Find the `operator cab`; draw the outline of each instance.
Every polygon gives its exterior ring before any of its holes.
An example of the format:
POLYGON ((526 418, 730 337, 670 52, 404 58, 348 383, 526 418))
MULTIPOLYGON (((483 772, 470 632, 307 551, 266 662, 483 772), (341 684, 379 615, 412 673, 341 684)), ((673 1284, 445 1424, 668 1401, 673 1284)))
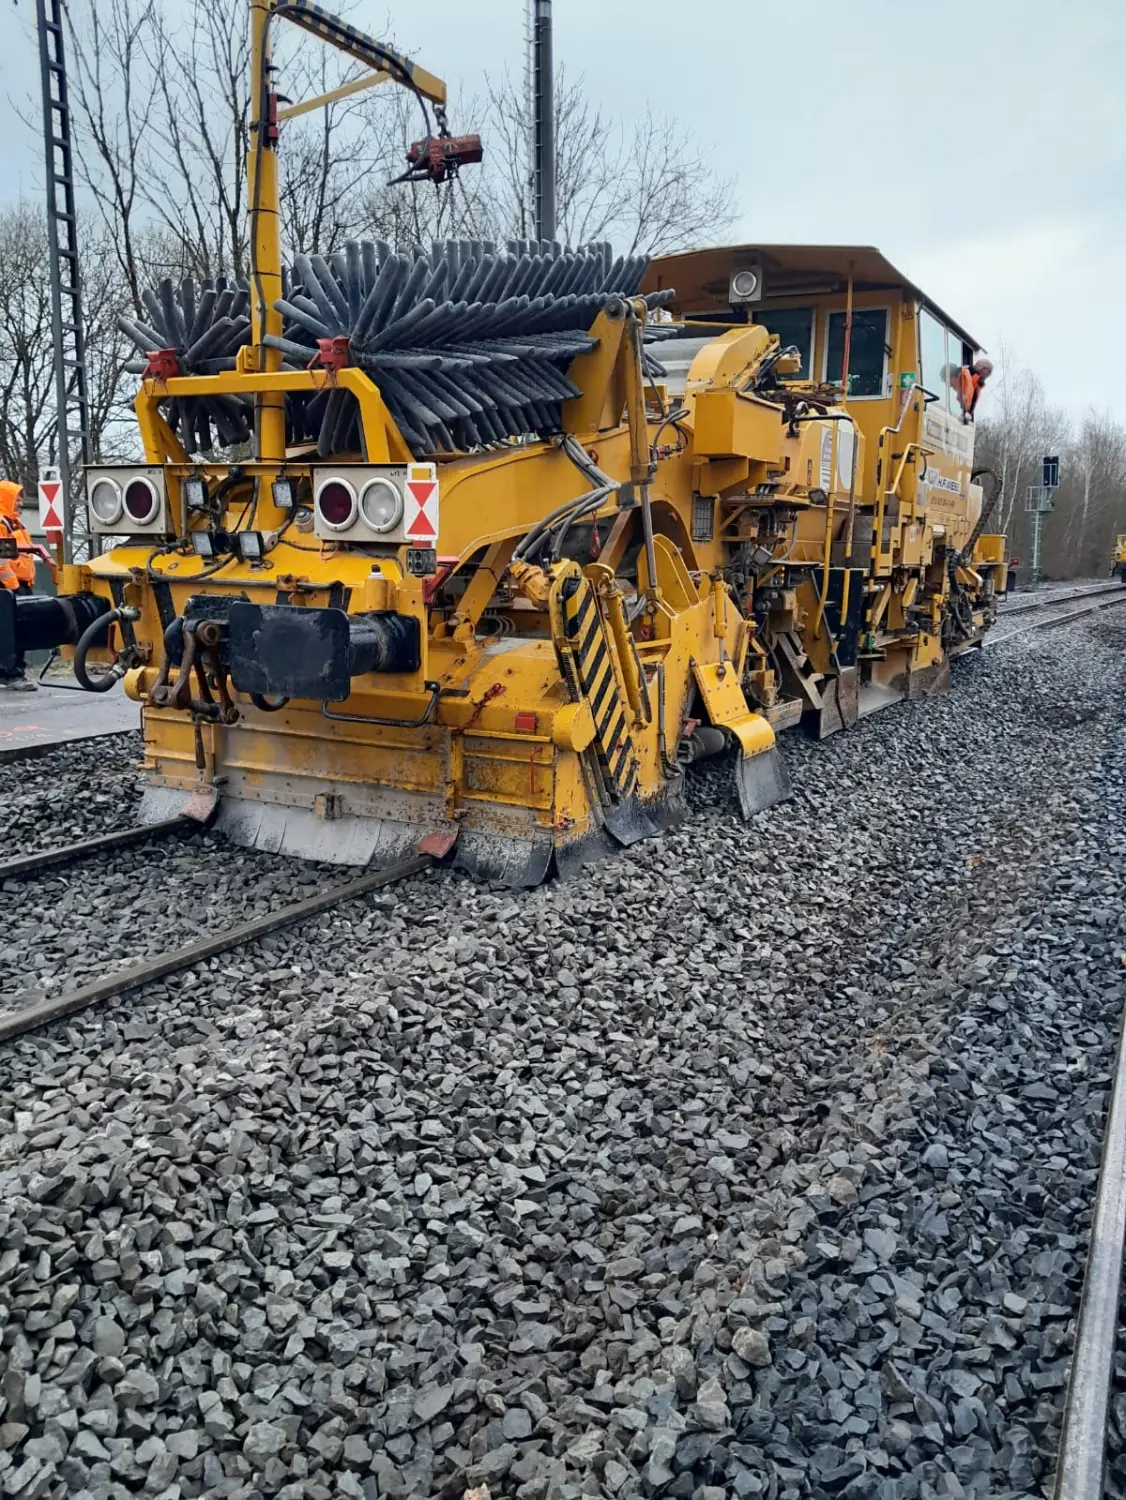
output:
POLYGON ((742 245, 679 253, 654 260, 641 290, 676 289, 667 311, 681 323, 680 337, 657 343, 651 352, 667 371, 670 394, 683 394, 688 370, 699 348, 723 330, 750 323, 763 326, 799 352, 801 368, 786 381, 833 405, 844 402, 865 439, 865 473, 858 477, 866 494, 874 495, 881 430, 905 431, 917 411, 920 439, 931 453, 924 484, 933 497, 971 499, 974 428, 963 409, 963 378, 981 350, 975 338, 872 246, 742 245), (848 341, 847 391, 844 376, 846 333, 848 341))

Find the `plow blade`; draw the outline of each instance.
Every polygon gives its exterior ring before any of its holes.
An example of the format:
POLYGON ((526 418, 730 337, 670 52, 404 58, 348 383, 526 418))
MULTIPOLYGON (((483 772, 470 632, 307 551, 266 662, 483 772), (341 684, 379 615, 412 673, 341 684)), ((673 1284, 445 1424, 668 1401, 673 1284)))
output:
POLYGON ((741 756, 736 760, 735 773, 736 790, 742 815, 747 820, 755 813, 766 809, 792 796, 792 789, 788 771, 778 749, 774 748, 751 756, 741 756))
MULTIPOLYGON (((524 837, 485 832, 438 820, 418 822, 352 815, 324 818, 308 809, 227 796, 220 802, 214 828, 236 845, 305 860, 376 869, 393 866, 417 852, 421 839, 433 839, 436 858, 440 842, 455 851, 451 864, 484 881, 512 888, 536 887, 549 875, 554 851, 553 840, 547 831, 524 837)), ((171 788, 149 787, 142 802, 139 821, 146 824, 181 814, 185 793, 171 788)))

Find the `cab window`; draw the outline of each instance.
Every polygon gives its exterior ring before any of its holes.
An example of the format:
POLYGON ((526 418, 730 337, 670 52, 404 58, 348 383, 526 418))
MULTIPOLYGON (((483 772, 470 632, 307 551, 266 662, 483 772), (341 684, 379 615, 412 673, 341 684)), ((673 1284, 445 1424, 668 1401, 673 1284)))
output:
POLYGON ((813 333, 813 308, 756 309, 753 322, 779 337, 782 348, 793 346, 800 351, 802 364, 796 378, 806 380, 810 378, 811 368, 813 333))
POLYGON ((959 335, 945 326, 929 309, 921 308, 919 317, 920 343, 921 383, 929 395, 936 397, 939 405, 953 415, 961 417, 960 374, 962 368, 973 364, 973 350, 959 335))
MULTIPOLYGON (((887 309, 857 309, 853 311, 849 354, 848 397, 879 397, 885 394, 887 351, 887 309)), ((846 312, 831 312, 828 318, 825 379, 833 383, 840 383, 844 354, 846 312)))
POLYGON ((954 415, 959 417, 963 415, 960 393, 959 375, 962 368, 973 366, 973 352, 970 346, 964 343, 959 335, 947 329, 947 359, 950 369, 956 373, 948 391, 948 410, 954 415))
POLYGON ((946 349, 946 328, 928 309, 922 308, 920 314, 919 324, 920 342, 920 383, 928 394, 935 397, 944 408, 947 404, 947 393, 950 388, 950 381, 946 349))

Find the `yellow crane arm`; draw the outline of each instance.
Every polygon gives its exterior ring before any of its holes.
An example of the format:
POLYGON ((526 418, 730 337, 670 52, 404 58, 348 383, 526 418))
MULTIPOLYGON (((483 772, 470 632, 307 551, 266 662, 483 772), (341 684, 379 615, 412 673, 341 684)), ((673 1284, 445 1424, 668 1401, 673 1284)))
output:
MULTIPOLYGON (((415 91, 436 105, 444 106, 448 97, 445 83, 387 45, 376 40, 309 0, 280 0, 273 11, 276 15, 302 28, 376 71, 392 78, 415 91)), ((373 77, 369 83, 380 81, 373 77)))

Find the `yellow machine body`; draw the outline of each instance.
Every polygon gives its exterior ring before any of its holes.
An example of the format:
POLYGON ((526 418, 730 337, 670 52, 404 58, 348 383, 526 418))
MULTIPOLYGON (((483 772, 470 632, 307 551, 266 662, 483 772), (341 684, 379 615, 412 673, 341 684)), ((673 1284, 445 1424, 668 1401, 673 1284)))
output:
MULTIPOLYGON (((260 294, 237 368, 213 375, 145 376, 135 403, 147 471, 162 477, 169 517, 165 536, 134 537, 68 574, 64 589, 94 591, 120 612, 109 650, 128 651, 127 692, 143 706, 148 818, 164 816, 198 792, 219 797, 220 823, 239 842, 356 865, 398 858, 431 828, 455 831, 461 864, 492 879, 526 885, 650 834, 676 813, 684 763, 726 747, 732 751, 737 798, 746 816, 788 793, 775 735, 798 721, 821 736, 894 699, 942 685, 950 655, 980 642, 1006 578, 1004 538, 973 535, 983 499, 973 479, 973 430, 951 406, 952 368, 930 371, 939 323, 945 367, 968 362, 974 343, 872 249, 809 247, 732 247, 657 260, 641 292, 676 288, 671 310, 652 321, 643 296, 607 304, 567 373, 579 394, 562 405, 562 432, 459 454, 412 453, 370 374, 352 366, 291 370, 261 338, 282 325, 272 306, 281 284, 276 217, 258 215, 260 294), (348 391, 359 410, 363 451, 332 458, 334 472, 433 463, 439 518, 434 558, 421 577, 410 546, 340 543, 315 535, 314 498, 324 464, 308 446, 286 446, 286 399, 331 388, 348 391), (353 629, 390 618, 419 642, 409 668, 354 671, 344 696, 275 699, 245 690, 217 645, 229 608, 248 603, 353 629), (169 400, 235 395, 255 402, 255 457, 200 463, 183 448, 164 415, 169 400), (200 479, 225 497, 219 524, 228 538, 252 527, 263 540, 258 557, 201 558, 184 486, 200 479), (591 488, 590 471, 605 481, 605 499, 575 523, 559 556, 527 562, 520 549, 537 526, 591 488), (765 291, 753 305, 730 300, 734 274, 753 262, 765 291), (193 659, 168 644, 191 618, 193 659), (850 346, 850 375, 835 367, 842 333, 850 346), (287 509, 276 502, 278 479, 298 498, 287 509), (664 378, 644 363, 670 352, 664 378), (874 355, 877 312, 885 335, 874 355)), ((252 154, 252 190, 276 210, 275 154, 261 145, 252 154)), ((255 39, 272 6, 251 5, 255 39)))
POLYGON ((1112 555, 1111 572, 1113 576, 1117 576, 1126 584, 1126 533, 1117 535, 1112 555))

